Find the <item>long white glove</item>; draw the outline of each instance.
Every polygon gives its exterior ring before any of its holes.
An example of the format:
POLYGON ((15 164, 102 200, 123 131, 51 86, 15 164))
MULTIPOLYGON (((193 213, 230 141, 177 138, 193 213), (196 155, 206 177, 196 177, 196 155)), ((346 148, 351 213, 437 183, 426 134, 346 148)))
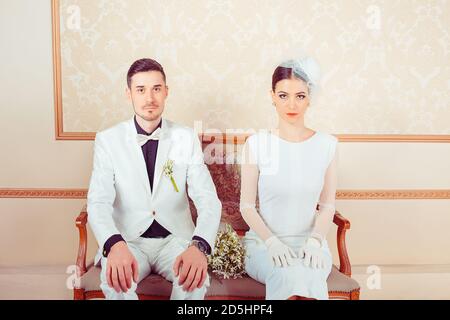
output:
MULTIPOLYGON (((326 172, 324 179, 324 183, 322 191, 320 195, 319 202, 319 209, 315 216, 315 219, 311 234, 310 236, 319 238, 322 242, 326 237, 333 223, 333 219, 335 212, 335 203, 337 184, 337 154, 335 154, 326 172)), ((337 146, 336 151, 337 153, 337 146)))
POLYGON ((326 258, 325 254, 321 249, 321 243, 317 238, 309 237, 305 243, 300 249, 298 255, 299 258, 304 260, 304 265, 309 266, 314 269, 325 268, 326 264, 326 258))
POLYGON ((316 214, 311 234, 304 245, 299 251, 299 258, 304 260, 305 266, 309 266, 314 269, 327 267, 328 262, 325 252, 321 248, 322 244, 325 240, 328 232, 332 223, 335 212, 335 199, 337 184, 337 144, 334 150, 334 156, 331 152, 332 158, 330 164, 326 172, 324 180, 324 184, 319 201, 319 210, 316 214))
POLYGON ((269 254, 275 266, 282 267, 286 267, 293 264, 292 258, 296 258, 295 252, 288 246, 283 243, 275 236, 270 236, 265 242, 268 249, 269 254))
POLYGON ((243 218, 250 228, 252 230, 264 241, 273 235, 270 229, 270 226, 266 225, 261 216, 256 209, 257 188, 259 177, 259 171, 256 158, 251 150, 251 145, 250 141, 253 141, 254 136, 248 138, 246 143, 242 152, 241 167, 241 189, 240 210, 243 218))

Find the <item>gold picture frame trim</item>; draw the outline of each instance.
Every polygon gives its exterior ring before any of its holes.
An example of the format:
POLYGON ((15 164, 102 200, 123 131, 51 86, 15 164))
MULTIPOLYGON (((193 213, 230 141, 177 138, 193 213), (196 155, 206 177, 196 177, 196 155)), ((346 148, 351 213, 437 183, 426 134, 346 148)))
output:
MULTIPOLYGON (((55 123, 55 140, 94 140, 96 132, 64 132, 63 116, 62 93, 62 83, 60 37, 60 21, 59 8, 60 10, 59 0, 51 0, 52 16, 52 38, 53 60, 54 95, 55 123)), ((445 143, 450 142, 450 135, 391 135, 369 134, 334 134, 342 142, 422 142, 445 143)), ((247 136, 237 138, 241 140, 247 136)))
POLYGON ((95 140, 95 132, 64 132, 63 117, 62 94, 62 83, 61 79, 62 73, 61 62, 60 31, 59 0, 52 0, 51 9, 52 7, 52 40, 53 62, 54 93, 55 125, 55 136, 56 140, 95 140))

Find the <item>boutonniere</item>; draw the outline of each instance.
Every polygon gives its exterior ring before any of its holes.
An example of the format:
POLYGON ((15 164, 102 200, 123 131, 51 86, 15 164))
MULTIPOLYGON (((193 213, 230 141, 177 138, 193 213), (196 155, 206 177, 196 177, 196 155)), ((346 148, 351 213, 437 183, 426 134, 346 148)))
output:
POLYGON ((163 168, 164 174, 166 177, 170 178, 171 181, 174 188, 176 192, 179 192, 177 185, 173 177, 173 160, 167 160, 163 168))

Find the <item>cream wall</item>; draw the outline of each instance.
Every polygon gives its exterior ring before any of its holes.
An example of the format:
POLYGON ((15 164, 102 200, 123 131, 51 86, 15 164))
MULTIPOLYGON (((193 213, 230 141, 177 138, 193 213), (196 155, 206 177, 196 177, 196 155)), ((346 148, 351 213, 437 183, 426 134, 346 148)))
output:
MULTIPOLYGON (((89 141, 55 141, 53 91, 51 23, 50 1, 43 0, 0 1, 0 31, 2 47, 0 54, 1 71, 0 76, 0 125, 2 132, 0 136, 1 155, 0 160, 0 188, 86 188, 89 180, 93 143, 89 141)), ((73 200, 0 199, 0 266, 63 264, 72 263, 76 254, 75 244, 77 240, 74 225, 74 219, 84 201, 73 200)))
MULTIPOLYGON (((0 31, 2 47, 0 54, 1 73, 0 110, 0 146, 2 151, 0 159, 0 188, 87 188, 91 169, 92 141, 55 141, 52 71, 52 55, 50 1, 20 0, 0 3, 0 31)), ((342 214, 350 219, 352 224, 347 243, 352 264, 450 264, 448 229, 450 225, 450 200, 340 200, 337 205, 342 214)), ((450 143, 340 143, 339 189, 450 189, 450 143)), ((79 200, 0 199, 0 266, 73 264, 75 260, 78 235, 73 220, 85 201, 79 200)), ((90 249, 96 245, 91 240, 90 249)))

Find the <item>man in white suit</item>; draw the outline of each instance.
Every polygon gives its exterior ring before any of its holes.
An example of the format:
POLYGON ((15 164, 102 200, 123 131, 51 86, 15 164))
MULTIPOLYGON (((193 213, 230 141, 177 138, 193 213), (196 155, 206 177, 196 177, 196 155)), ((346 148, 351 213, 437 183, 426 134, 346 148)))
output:
POLYGON ((162 117, 168 92, 164 70, 159 63, 151 59, 141 59, 133 63, 127 74, 127 95, 133 106, 135 114, 133 118, 96 134, 93 168, 88 195, 88 220, 100 247, 94 263, 102 262, 101 287, 106 299, 137 299, 136 288, 138 283, 151 272, 159 273, 173 283, 171 299, 203 299, 209 284, 206 255, 213 250, 221 214, 221 205, 209 172, 203 161, 203 154, 199 140, 193 129, 178 125, 162 117), (191 197, 199 214, 195 226, 192 220, 187 194, 191 197))

